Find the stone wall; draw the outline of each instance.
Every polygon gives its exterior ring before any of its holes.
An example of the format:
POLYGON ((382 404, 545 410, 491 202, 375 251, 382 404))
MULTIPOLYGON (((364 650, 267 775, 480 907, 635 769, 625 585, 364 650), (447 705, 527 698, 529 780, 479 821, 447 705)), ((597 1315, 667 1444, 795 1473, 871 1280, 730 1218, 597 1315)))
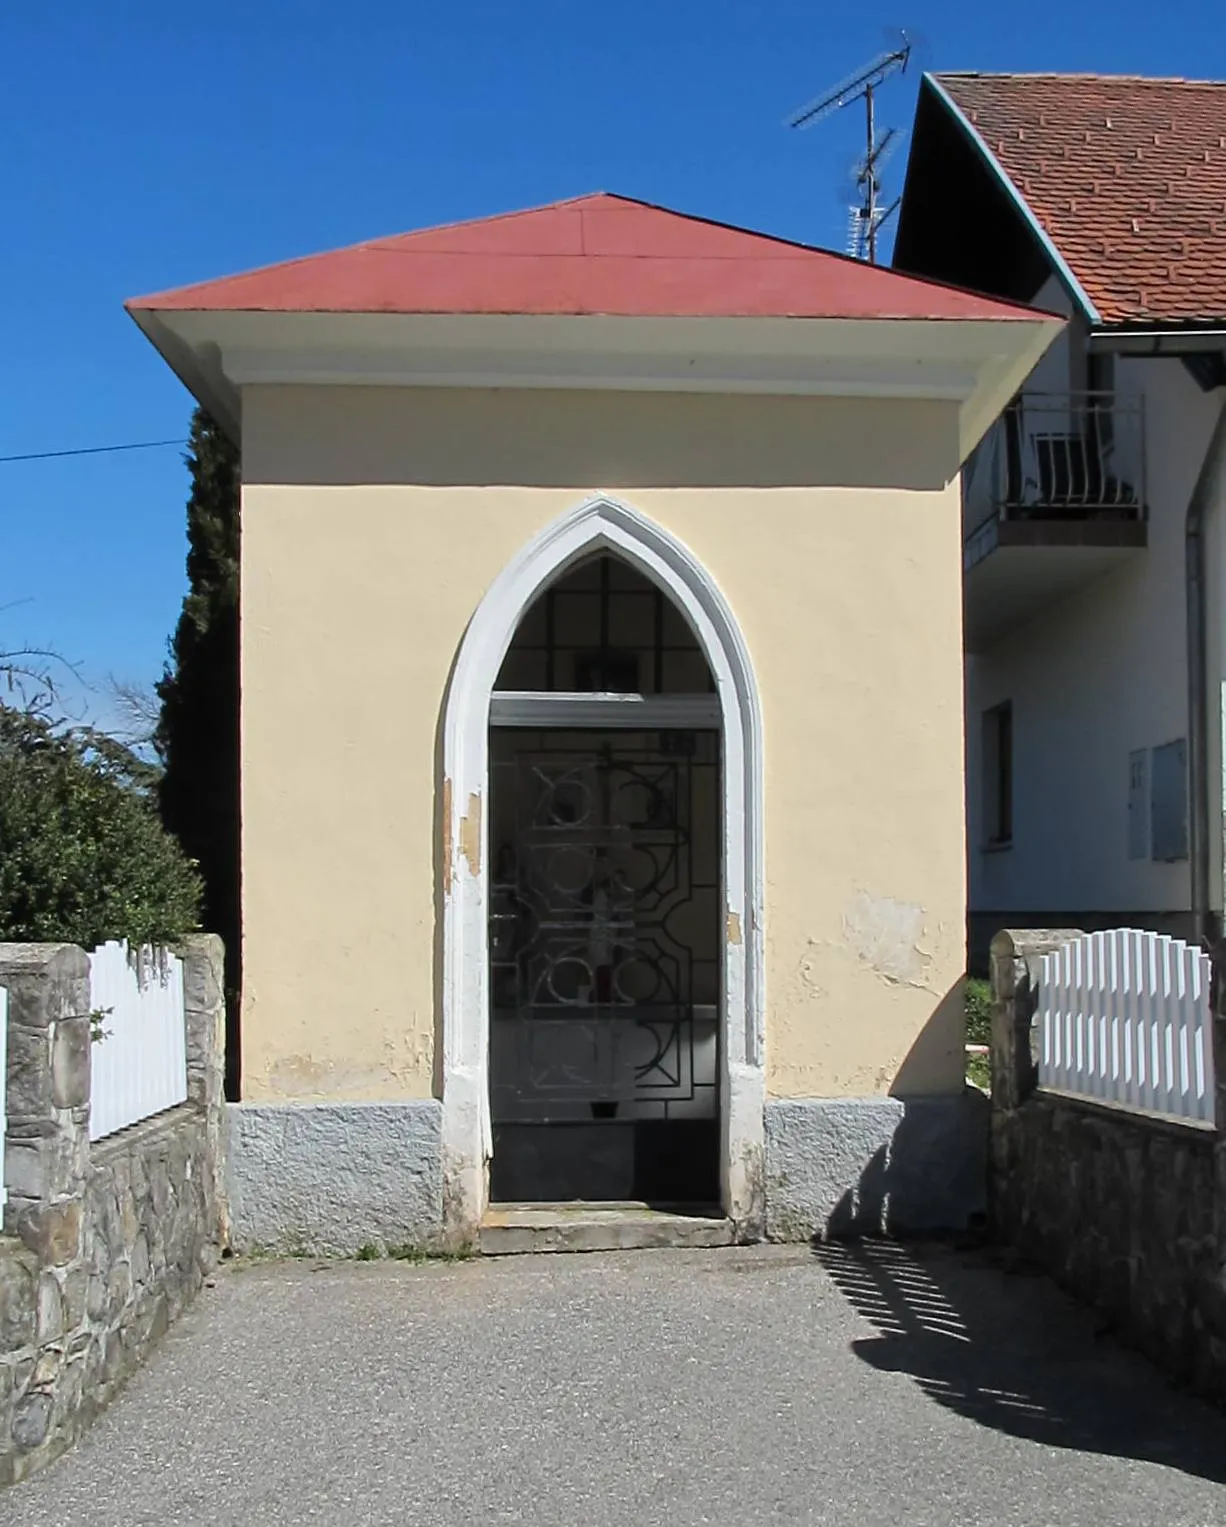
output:
MULTIPOLYGON (((992 943, 992 1108, 989 1207, 994 1232, 1073 1293, 1101 1308, 1121 1331, 1155 1361, 1207 1393, 1226 1399, 1226 1178, 1222 1144, 1223 1086, 1218 1087, 1218 1127, 1191 1124, 1037 1089, 1034 1019, 1042 954, 1079 935, 1074 929, 998 933, 992 943)), ((1226 1073, 1223 1041, 1226 1022, 1215 1012, 1214 1027, 1219 1079, 1226 1073)))
POLYGON ((221 941, 204 935, 184 943, 188 1102, 90 1146, 90 1006, 87 956, 73 945, 0 945, 0 982, 9 992, 5 1178, 8 1194, 0 1245, 0 1484, 18 1480, 71 1444, 191 1298, 213 1264, 226 1234, 221 1172, 223 1025, 221 941))

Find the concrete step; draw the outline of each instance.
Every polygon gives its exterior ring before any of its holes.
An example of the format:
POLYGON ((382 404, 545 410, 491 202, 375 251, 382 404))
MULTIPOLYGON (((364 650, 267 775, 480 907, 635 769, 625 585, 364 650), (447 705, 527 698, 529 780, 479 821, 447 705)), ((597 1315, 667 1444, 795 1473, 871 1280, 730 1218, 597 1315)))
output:
POLYGON ((571 1202, 542 1204, 510 1203, 491 1205, 481 1225, 479 1248, 483 1255, 624 1250, 669 1247, 699 1248, 731 1245, 733 1240, 732 1222, 711 1211, 700 1208, 659 1209, 640 1203, 571 1202))

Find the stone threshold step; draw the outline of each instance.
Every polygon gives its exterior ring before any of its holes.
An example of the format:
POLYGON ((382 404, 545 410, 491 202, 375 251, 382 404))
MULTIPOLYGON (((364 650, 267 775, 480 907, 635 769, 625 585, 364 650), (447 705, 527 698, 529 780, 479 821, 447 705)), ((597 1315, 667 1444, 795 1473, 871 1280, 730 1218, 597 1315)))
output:
POLYGON ((507 1203, 492 1205, 487 1211, 480 1230, 479 1248, 483 1256, 554 1252, 582 1252, 673 1247, 694 1248, 732 1245, 734 1236, 731 1222, 714 1211, 703 1208, 662 1209, 641 1203, 571 1202, 563 1203, 507 1203))

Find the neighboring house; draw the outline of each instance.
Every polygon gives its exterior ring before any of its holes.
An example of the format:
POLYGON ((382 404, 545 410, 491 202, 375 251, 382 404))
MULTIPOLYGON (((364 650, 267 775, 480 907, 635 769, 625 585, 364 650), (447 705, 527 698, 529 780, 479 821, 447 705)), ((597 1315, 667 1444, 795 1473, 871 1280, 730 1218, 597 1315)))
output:
POLYGON ((981 963, 992 931, 1001 926, 1143 926, 1194 938, 1210 928, 1222 905, 1222 684, 1226 671, 1223 531, 1226 353, 1226 84, 1091 76, 949 74, 924 77, 896 243, 895 267, 1067 314, 1070 323, 966 469, 964 536, 971 932, 972 962, 981 963))
POLYGON ((955 1223, 975 1205, 977 1133, 963 1094, 964 883, 959 465, 1058 331, 1058 319, 617 196, 597 195, 512 215, 394 237, 132 302, 131 313, 189 389, 242 444, 242 728, 243 1100, 231 1113, 232 1214, 240 1241, 329 1246, 474 1235, 493 1200, 645 1200, 718 1204, 726 1235, 809 1234, 831 1214, 891 1206, 898 1221, 955 1223))

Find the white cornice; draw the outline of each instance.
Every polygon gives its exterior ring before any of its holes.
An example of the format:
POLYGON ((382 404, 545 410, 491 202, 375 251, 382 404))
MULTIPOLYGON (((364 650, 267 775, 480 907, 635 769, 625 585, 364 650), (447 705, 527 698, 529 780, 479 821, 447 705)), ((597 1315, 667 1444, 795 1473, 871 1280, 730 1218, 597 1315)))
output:
POLYGON ((968 367, 903 355, 886 358, 824 357, 720 356, 660 353, 633 357, 603 353, 538 350, 492 352, 483 356, 441 351, 392 352, 314 349, 284 351, 226 347, 222 356, 224 373, 233 385, 370 385, 481 388, 579 389, 872 396, 961 400, 975 388, 975 373, 968 367))
POLYGON ((616 318, 600 315, 407 315, 183 311, 136 311, 134 317, 187 385, 238 435, 241 388, 258 385, 301 385, 628 390, 931 399, 958 403, 963 458, 1003 407, 1062 325, 1046 315, 999 320, 744 318, 616 318))

